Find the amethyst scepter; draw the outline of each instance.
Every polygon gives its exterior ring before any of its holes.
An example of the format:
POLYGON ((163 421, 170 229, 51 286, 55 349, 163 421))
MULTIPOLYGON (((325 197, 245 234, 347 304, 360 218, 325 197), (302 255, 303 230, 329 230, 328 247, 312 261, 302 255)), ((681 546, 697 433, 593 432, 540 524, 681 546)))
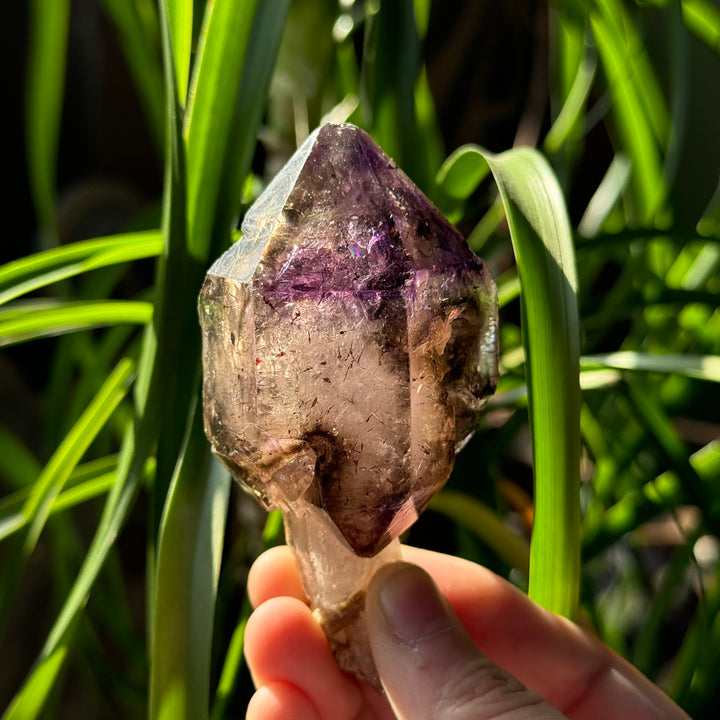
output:
POLYGON ((294 548, 304 586, 341 666, 378 685, 363 622, 364 590, 379 564, 400 558, 398 536, 410 526, 449 477, 456 452, 476 426, 478 415, 497 381, 497 307, 495 286, 483 262, 470 251, 463 238, 367 134, 352 125, 326 124, 310 135, 245 216, 242 238, 210 267, 198 302, 203 335, 205 428, 214 450, 231 472, 265 507, 282 509, 289 541, 294 548))

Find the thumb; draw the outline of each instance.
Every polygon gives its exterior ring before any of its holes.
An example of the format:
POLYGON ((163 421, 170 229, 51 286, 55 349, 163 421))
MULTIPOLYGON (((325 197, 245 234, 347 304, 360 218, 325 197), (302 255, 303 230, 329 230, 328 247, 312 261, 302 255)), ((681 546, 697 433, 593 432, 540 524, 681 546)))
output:
POLYGON ((381 569, 370 582, 366 602, 366 616, 371 645, 379 674, 393 709, 400 720, 488 720, 501 717, 505 720, 558 720, 564 716, 483 654, 471 639, 428 574, 417 566, 405 563, 393 563, 381 569))

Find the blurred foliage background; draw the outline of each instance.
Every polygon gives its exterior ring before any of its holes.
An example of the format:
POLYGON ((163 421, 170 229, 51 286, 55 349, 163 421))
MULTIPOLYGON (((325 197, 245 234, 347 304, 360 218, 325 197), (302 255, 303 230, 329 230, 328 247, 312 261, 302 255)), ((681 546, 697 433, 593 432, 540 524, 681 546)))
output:
POLYGON ((0 251, 0 619, 0 705, 9 717, 138 717, 162 714, 162 690, 173 677, 183 677, 193 701, 170 717, 241 716, 252 688, 241 662, 245 576, 255 554, 282 537, 277 518, 266 519, 210 461, 195 410, 199 348, 194 303, 205 268, 229 243, 242 213, 312 129, 324 119, 349 120, 365 128, 463 232, 497 277, 501 309, 501 379, 481 428, 458 458, 449 486, 410 532, 407 542, 471 558, 526 587, 533 508, 533 472, 517 269, 496 187, 473 168, 442 164, 457 148, 472 142, 496 152, 522 145, 536 146, 551 163, 567 201, 577 263, 580 328, 582 565, 579 621, 659 683, 696 718, 715 717, 720 691, 720 410, 720 5, 712 0, 457 0, 259 0, 169 0, 35 0, 1 6, 6 73, 5 232, 0 251), (166 627, 188 631, 194 655, 172 663, 166 627), (190 586, 201 594, 194 607, 182 600, 190 586))

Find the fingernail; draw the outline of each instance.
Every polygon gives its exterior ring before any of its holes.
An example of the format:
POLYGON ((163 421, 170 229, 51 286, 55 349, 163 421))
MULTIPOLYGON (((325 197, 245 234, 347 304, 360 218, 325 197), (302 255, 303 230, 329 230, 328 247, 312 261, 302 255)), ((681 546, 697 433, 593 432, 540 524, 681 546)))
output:
POLYGON ((401 642, 412 647, 423 640, 449 628, 451 623, 442 599, 430 576, 418 567, 410 564, 403 564, 400 568, 390 573, 383 581, 378 591, 378 603, 386 623, 401 642))

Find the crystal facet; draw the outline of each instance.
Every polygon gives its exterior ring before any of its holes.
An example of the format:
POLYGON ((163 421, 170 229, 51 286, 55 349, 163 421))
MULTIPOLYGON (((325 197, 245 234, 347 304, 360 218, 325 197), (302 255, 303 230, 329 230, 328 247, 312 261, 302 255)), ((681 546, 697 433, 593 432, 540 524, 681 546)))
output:
POLYGON ((236 478, 268 508, 281 508, 306 589, 342 666, 378 684, 362 624, 364 589, 378 565, 399 557, 397 543, 390 543, 409 527, 448 478, 457 449, 475 427, 478 415, 497 380, 497 308, 494 284, 483 262, 470 251, 462 237, 366 133, 351 125, 326 124, 311 135, 246 214, 242 238, 210 267, 198 305, 203 329, 205 428, 214 450, 236 478))

